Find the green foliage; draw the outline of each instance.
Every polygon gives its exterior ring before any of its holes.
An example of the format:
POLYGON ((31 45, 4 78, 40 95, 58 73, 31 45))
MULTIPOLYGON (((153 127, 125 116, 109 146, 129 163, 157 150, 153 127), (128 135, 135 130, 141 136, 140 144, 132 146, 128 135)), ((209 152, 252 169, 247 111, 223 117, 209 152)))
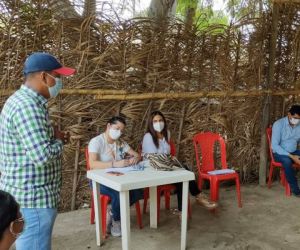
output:
MULTIPOLYGON (((213 1, 191 0, 178 0, 177 10, 177 16, 182 19, 186 21, 187 21, 187 18, 191 18, 192 17, 188 16, 188 11, 192 9, 193 11, 193 24, 196 25, 198 30, 206 30, 212 25, 228 25, 229 23, 229 18, 224 12, 220 10, 218 11, 214 11, 212 5, 213 7, 213 1)), ((223 31, 222 27, 221 29, 214 29, 213 31, 214 33, 218 33, 223 32, 223 31)))
POLYGON ((198 3, 198 1, 196 0, 178 0, 176 10, 177 15, 182 16, 180 17, 184 18, 186 13, 187 9, 191 8, 195 8, 196 10, 198 3))

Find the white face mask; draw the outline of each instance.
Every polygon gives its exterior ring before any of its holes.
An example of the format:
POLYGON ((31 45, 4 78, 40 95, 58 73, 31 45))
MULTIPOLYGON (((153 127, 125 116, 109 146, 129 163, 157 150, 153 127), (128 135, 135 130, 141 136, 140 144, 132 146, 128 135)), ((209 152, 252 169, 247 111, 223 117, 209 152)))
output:
POLYGON ((47 75, 48 75, 54 79, 55 79, 55 85, 51 87, 48 87, 49 94, 51 98, 52 98, 56 97, 59 93, 63 86, 62 81, 63 80, 57 77, 55 77, 47 73, 47 75))
POLYGON ((115 140, 119 139, 119 138, 121 135, 121 131, 117 129, 110 128, 109 131, 109 135, 111 138, 111 139, 115 140))
POLYGON ((155 122, 157 123, 153 123, 153 127, 155 131, 160 132, 164 129, 164 122, 155 122))
POLYGON ((290 117, 290 123, 293 125, 297 125, 300 121, 300 119, 297 119, 292 117, 291 119, 290 117))

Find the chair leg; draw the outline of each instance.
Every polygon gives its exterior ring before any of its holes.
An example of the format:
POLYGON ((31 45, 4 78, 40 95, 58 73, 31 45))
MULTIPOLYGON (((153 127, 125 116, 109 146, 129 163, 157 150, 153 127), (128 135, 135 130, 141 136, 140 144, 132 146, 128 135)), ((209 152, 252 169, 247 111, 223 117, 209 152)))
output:
POLYGON ((238 205, 241 209, 242 206, 241 197, 240 187, 240 183, 238 175, 236 178, 236 189, 237 193, 238 205))
POLYGON ((220 181, 216 180, 214 186, 215 184, 214 190, 215 188, 215 200, 218 201, 219 199, 219 182, 220 181))
POLYGON ((188 197, 188 219, 191 219, 192 217, 191 206, 190 201, 190 197, 188 197))
POLYGON ((159 224, 160 214, 160 202, 161 196, 160 198, 161 194, 161 191, 158 186, 157 191, 157 224, 159 224))
POLYGON ((91 194, 91 201, 90 216, 90 224, 95 224, 95 216, 94 205, 94 201, 93 194, 91 194))
POLYGON ((286 180, 284 170, 282 167, 280 170, 280 182, 282 186, 285 186, 286 184, 286 180))
POLYGON ((286 196, 291 196, 291 191, 289 183, 286 181, 285 186, 285 192, 286 196))
POLYGON ((289 183, 287 182, 285 174, 284 169, 281 169, 280 175, 281 177, 281 183, 285 188, 285 192, 286 196, 291 196, 291 191, 289 183))
POLYGON ((273 173, 274 168, 272 164, 270 164, 270 170, 268 180, 268 188, 272 187, 271 186, 273 173))
POLYGON ((104 196, 102 196, 101 199, 101 205, 102 215, 101 213, 102 219, 102 227, 103 237, 105 240, 106 236, 106 213, 109 200, 108 197, 104 196))
POLYGON ((214 179, 213 178, 210 182, 211 187, 210 188, 210 199, 213 201, 218 201, 218 182, 214 179))
POLYGON ((147 202, 149 198, 149 188, 145 188, 144 191, 144 198, 143 209, 143 213, 146 214, 147 206, 147 202))
POLYGON ((168 190, 164 190, 165 202, 165 208, 169 210, 170 210, 170 191, 168 190))
POLYGON ((203 180, 199 175, 198 182, 198 187, 200 191, 202 190, 203 186, 203 180))
POLYGON ((139 201, 138 200, 135 204, 136 210, 137 220, 139 228, 141 229, 143 228, 142 219, 140 205, 139 201))
POLYGON ((283 175, 282 176, 285 188, 285 192, 286 196, 291 196, 291 189, 289 184, 287 180, 286 181, 286 177, 283 169, 283 175))

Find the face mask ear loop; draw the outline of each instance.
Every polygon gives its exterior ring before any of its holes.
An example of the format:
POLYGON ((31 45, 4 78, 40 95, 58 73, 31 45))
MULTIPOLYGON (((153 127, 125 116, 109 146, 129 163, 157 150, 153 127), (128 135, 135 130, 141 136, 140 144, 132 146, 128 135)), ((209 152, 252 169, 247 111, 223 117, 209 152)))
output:
POLYGON ((49 87, 47 82, 46 77, 45 75, 48 73, 44 72, 43 71, 43 75, 42 78, 46 86, 49 87))

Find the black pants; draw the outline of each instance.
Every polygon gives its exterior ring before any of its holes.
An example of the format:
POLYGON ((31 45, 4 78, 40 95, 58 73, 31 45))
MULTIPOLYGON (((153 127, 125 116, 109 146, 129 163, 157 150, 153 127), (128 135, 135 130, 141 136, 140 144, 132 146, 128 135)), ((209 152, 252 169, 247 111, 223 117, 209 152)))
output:
MULTIPOLYGON (((176 186, 177 199, 178 203, 178 210, 181 211, 182 209, 182 182, 178 183, 175 183, 171 184, 176 186)), ((196 182, 196 181, 192 180, 194 181, 189 181, 189 190, 192 196, 195 196, 201 193, 196 182)))

